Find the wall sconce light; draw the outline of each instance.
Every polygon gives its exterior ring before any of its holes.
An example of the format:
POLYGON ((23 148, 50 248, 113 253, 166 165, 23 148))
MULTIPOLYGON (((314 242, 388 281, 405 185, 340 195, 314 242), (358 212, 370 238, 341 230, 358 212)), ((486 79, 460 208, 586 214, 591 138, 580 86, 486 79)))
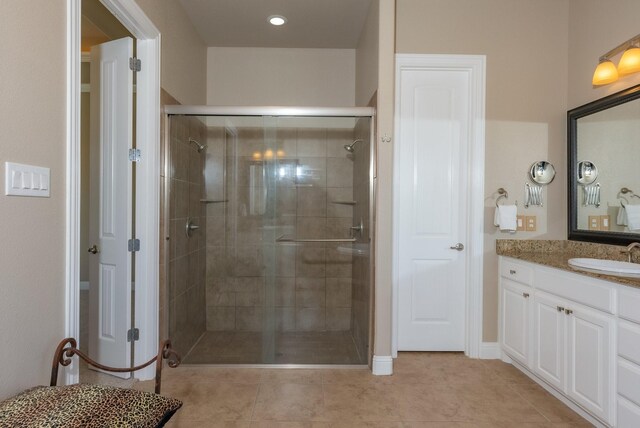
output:
POLYGON ((640 72, 640 34, 615 47, 615 48, 600 57, 599 63, 594 73, 592 80, 592 85, 597 86, 604 85, 612 83, 618 80, 619 76, 623 76, 631 73, 640 72), (624 52, 618 64, 617 68, 610 59, 624 50, 624 52))

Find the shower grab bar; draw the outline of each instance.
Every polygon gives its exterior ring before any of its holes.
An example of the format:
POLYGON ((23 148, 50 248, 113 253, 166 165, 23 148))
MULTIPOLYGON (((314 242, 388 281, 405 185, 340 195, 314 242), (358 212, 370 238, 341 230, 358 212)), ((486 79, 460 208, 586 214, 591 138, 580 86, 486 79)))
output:
POLYGON ((311 243, 314 242, 322 242, 326 243, 335 242, 356 242, 358 238, 337 238, 323 239, 301 238, 287 238, 283 235, 276 239, 276 242, 298 242, 302 243, 307 242, 311 243))

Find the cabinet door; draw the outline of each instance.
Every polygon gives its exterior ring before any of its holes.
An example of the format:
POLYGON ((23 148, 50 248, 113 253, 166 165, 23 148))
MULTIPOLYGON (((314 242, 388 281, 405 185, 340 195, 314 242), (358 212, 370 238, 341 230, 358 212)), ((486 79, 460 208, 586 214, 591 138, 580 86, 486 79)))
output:
POLYGON ((530 344, 530 304, 529 304, 531 289, 504 278, 503 277, 501 294, 502 306, 502 324, 501 326, 503 350, 512 358, 529 368, 530 344))
POLYGON ((567 316, 564 311, 566 304, 564 300, 537 291, 533 301, 534 335, 534 345, 533 350, 534 372, 559 390, 564 391, 566 386, 565 373, 566 362, 565 357, 566 344, 565 339, 566 320, 567 316))
POLYGON ((568 348, 569 358, 567 366, 568 370, 568 377, 567 394, 586 409, 598 417, 610 423, 613 413, 611 409, 613 401, 612 390, 614 355, 615 351, 613 342, 615 323, 613 318, 591 309, 574 304, 569 308, 572 312, 567 316, 568 328, 568 348))

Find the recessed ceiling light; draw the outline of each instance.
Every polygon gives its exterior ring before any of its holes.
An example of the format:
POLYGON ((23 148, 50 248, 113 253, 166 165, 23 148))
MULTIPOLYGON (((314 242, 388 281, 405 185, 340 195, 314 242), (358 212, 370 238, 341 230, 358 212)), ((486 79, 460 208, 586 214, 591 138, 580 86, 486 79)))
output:
POLYGON ((286 24, 287 20, 284 16, 278 15, 272 15, 268 17, 268 21, 273 25, 276 26, 280 26, 286 24))

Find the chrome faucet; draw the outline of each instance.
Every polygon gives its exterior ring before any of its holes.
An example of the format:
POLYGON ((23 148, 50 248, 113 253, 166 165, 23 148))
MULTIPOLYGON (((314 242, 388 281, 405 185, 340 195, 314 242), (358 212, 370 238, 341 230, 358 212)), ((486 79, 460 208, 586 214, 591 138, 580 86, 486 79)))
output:
POLYGON ((633 242, 626 247, 626 250, 622 250, 623 253, 627 253, 628 257, 628 261, 631 262, 632 250, 637 247, 640 248, 640 243, 636 242, 633 242))

